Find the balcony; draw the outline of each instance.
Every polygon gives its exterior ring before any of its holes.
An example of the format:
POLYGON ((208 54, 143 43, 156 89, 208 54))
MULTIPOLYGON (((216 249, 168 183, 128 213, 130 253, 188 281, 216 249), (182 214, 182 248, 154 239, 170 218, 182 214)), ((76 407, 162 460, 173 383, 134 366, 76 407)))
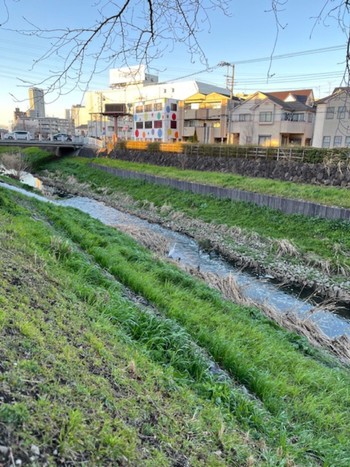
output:
POLYGON ((303 121, 281 121, 280 130, 281 133, 298 134, 312 134, 312 130, 314 124, 303 121))
POLYGON ((184 127, 183 130, 183 137, 192 137, 194 135, 195 131, 195 127, 184 127))
POLYGON ((196 119, 196 114, 197 110, 195 109, 185 109, 184 112, 184 119, 187 120, 192 120, 196 119))
POLYGON ((204 120, 208 119, 208 109, 202 108, 204 109, 198 109, 197 112, 196 118, 199 119, 204 119, 204 120))

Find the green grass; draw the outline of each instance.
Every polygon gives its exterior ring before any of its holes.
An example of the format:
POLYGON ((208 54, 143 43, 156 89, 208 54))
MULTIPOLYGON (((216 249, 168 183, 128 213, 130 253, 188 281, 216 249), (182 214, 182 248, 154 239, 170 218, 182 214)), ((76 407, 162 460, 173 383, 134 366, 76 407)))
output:
POLYGON ((350 192, 347 188, 320 186, 253 177, 242 176, 230 173, 210 172, 190 170, 183 170, 172 167, 155 166, 150 164, 130 162, 114 159, 99 158, 89 161, 99 164, 112 167, 150 174, 162 177, 166 177, 193 182, 229 188, 233 188, 265 194, 309 201, 326 205, 350 208, 350 192))
MULTIPOLYGON (((121 285, 109 277, 52 224, 38 218, 38 206, 0 190, 0 331, 0 444, 11 447, 14 459, 27 464, 32 456, 31 445, 38 446, 41 455, 34 460, 39 464, 57 464, 170 466, 177 463, 204 466, 245 465, 251 456, 263 464, 267 458, 275 465, 285 457, 270 448, 258 449, 229 410, 209 396, 210 389, 216 394, 223 385, 210 377, 203 358, 197 358, 187 334, 167 321, 158 320, 159 333, 155 322, 147 325, 155 341, 150 345, 143 329, 145 324, 152 322, 144 312, 123 296, 121 285), (187 364, 183 356, 192 352, 203 376, 195 389, 189 368, 195 366, 192 360, 187 364), (163 345, 165 352, 159 344, 162 337, 170 342, 163 345), (199 387, 207 385, 207 391, 200 395, 199 387), (176 365, 176 353, 181 364, 176 365), (23 207, 14 202, 18 198, 23 207)), ((246 398, 241 395, 241 406, 246 398)))
POLYGON ((210 223, 237 226, 248 231, 254 231, 263 237, 275 239, 287 239, 295 245, 304 256, 311 254, 329 262, 335 269, 341 266, 350 267, 350 223, 343 221, 333 221, 296 215, 287 215, 280 212, 246 203, 223 200, 208 196, 202 196, 140 181, 119 178, 107 173, 98 171, 87 166, 90 160, 78 159, 74 158, 61 160, 46 167, 50 170, 56 171, 64 176, 74 175, 81 182, 87 182, 97 193, 102 192, 113 193, 120 192, 130 195, 133 199, 142 203, 147 200, 159 208, 170 201, 173 209, 182 212, 191 217, 210 223))
MULTIPOLYGON (((64 240, 63 255, 57 255, 57 246, 53 247, 50 239, 42 235, 40 239, 43 248, 48 248, 59 263, 70 258, 70 250, 64 242, 68 241, 77 246, 90 256, 95 264, 110 272, 117 280, 151 302, 164 317, 180 327, 169 326, 170 322, 142 317, 144 321, 135 322, 135 316, 114 314, 114 306, 103 294, 96 297, 96 291, 82 287, 79 298, 94 306, 102 302, 104 313, 124 328, 128 335, 142 343, 154 360, 170 366, 183 383, 187 380, 198 397, 209 398, 205 388, 207 384, 211 385, 211 398, 229 415, 237 418, 242 427, 249 430, 253 435, 281 453, 284 459, 291 457, 300 465, 311 465, 318 461, 323 465, 345 466, 349 464, 350 454, 348 412, 350 404, 349 386, 350 382, 349 371, 315 351, 300 338, 279 328, 260 314, 256 309, 242 307, 222 300, 217 292, 179 271, 174 266, 158 261, 148 252, 126 236, 91 219, 79 212, 51 206, 32 201, 30 205, 30 213, 37 212, 44 220, 48 219, 58 232, 62 229, 64 240), (176 347, 177 333, 182 328, 184 339, 190 338, 206 350, 231 376, 233 380, 247 387, 263 405, 263 412, 240 397, 232 397, 231 390, 219 388, 201 377, 206 371, 191 357, 186 360, 186 355, 191 355, 186 347, 182 354, 176 347), (149 329, 148 333, 143 334, 143 329, 149 329)), ((30 336, 36 331, 25 320, 23 333, 30 336)), ((10 203, 7 209, 12 212, 22 211, 10 203)), ((26 236, 30 226, 26 225, 26 236)), ((92 275, 96 280, 96 269, 92 275)), ((35 244, 39 241, 36 233, 35 244)))

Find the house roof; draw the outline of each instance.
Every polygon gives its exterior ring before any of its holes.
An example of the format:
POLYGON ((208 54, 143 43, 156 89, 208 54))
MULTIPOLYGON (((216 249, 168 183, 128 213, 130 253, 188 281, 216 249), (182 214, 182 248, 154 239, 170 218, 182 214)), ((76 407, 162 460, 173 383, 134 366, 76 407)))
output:
POLYGON ((212 93, 216 93, 221 94, 228 97, 230 96, 230 93, 228 89, 216 86, 198 81, 196 81, 199 93, 207 95, 212 93))
POLYGON ((189 103, 197 103, 208 102, 206 103, 215 102, 221 102, 222 100, 226 100, 230 97, 221 93, 213 92, 210 93, 205 95, 205 94, 198 92, 194 94, 185 99, 184 98, 184 102, 189 103))
POLYGON ((299 90, 295 90, 283 91, 268 93, 266 93, 275 97, 280 100, 285 101, 290 96, 294 97, 295 99, 296 100, 302 103, 306 104, 307 100, 311 97, 313 97, 313 90, 311 89, 303 89, 299 90))
POLYGON ((260 105, 261 101, 265 98, 270 100, 287 112, 297 112, 314 110, 312 106, 306 105, 306 101, 309 96, 309 93, 313 90, 302 90, 300 91, 296 91, 274 92, 263 92, 259 91, 250 96, 246 101, 242 102, 242 105, 250 100, 254 101, 255 105, 260 105), (289 96, 293 96, 295 98, 292 100, 285 101, 289 96), (294 93, 301 92, 300 98, 294 93))
POLYGON ((336 89, 335 87, 332 94, 321 99, 317 100, 316 104, 319 104, 326 103, 333 98, 343 93, 348 94, 350 95, 350 87, 337 87, 336 89))
POLYGON ((275 96, 274 93, 266 93, 265 95, 271 100, 277 104, 277 105, 281 106, 283 110, 285 110, 289 112, 302 111, 308 111, 312 110, 312 107, 303 102, 303 99, 299 100, 297 99, 294 101, 289 101, 287 102, 275 96))

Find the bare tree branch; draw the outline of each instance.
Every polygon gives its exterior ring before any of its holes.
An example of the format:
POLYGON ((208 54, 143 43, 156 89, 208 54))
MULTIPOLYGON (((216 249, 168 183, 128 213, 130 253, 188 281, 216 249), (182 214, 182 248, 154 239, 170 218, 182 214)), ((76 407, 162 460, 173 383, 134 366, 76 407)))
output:
POLYGON ((209 12, 218 11, 228 15, 229 0, 125 0, 121 2, 109 0, 96 4, 98 16, 95 23, 76 28, 67 27, 48 29, 32 22, 29 18, 25 18, 28 28, 17 30, 20 34, 45 39, 49 45, 42 55, 34 62, 33 67, 54 58, 58 68, 48 70, 47 76, 42 81, 30 84, 45 88, 46 94, 53 93, 60 95, 70 92, 74 89, 87 89, 93 76, 102 69, 138 64, 148 64, 155 58, 159 58, 176 44, 185 46, 193 59, 198 58, 201 63, 206 63, 205 54, 197 39, 197 35, 203 28, 210 29, 209 12))

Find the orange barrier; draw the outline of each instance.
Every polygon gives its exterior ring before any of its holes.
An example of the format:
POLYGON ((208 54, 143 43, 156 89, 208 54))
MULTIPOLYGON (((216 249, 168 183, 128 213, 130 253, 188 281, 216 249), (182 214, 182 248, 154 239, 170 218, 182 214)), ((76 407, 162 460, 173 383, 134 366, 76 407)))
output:
MULTIPOLYGON (((161 152, 165 152, 182 153, 183 151, 183 143, 179 142, 175 142, 177 143, 159 143, 159 148, 161 152)), ((127 141, 126 144, 126 148, 132 150, 138 150, 147 151, 148 149, 148 145, 153 143, 152 142, 142 141, 127 141)))
POLYGON ((160 150, 163 152, 183 153, 183 143, 179 142, 175 142, 177 143, 161 143, 160 146, 160 150))

